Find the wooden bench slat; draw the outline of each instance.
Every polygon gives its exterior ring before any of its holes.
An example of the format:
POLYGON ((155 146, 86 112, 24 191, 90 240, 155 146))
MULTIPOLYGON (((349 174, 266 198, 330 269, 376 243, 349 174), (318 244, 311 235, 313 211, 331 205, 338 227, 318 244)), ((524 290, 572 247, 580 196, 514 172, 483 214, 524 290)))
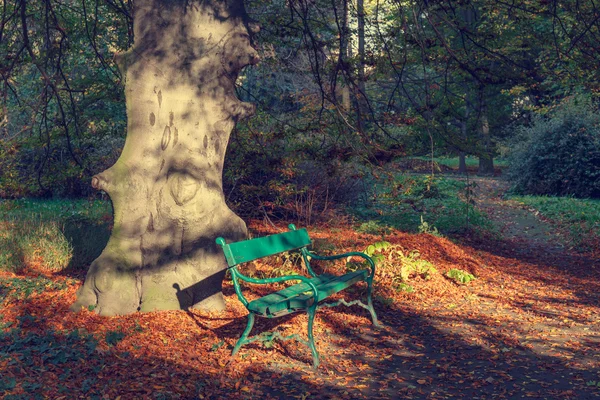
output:
POLYGON ((295 230, 239 242, 223 245, 223 250, 230 267, 261 258, 274 255, 282 252, 295 250, 310 245, 311 241, 305 228, 295 230))
MULTIPOLYGON (((299 283, 250 302, 248 305, 248 310, 259 315, 267 317, 279 316, 306 309, 312 304, 313 298, 311 294, 303 294, 311 289, 307 283, 299 283)), ((364 281, 369 274, 369 270, 360 270, 340 276, 325 274, 319 276, 311 279, 317 288, 318 292, 318 302, 360 281, 364 281)))

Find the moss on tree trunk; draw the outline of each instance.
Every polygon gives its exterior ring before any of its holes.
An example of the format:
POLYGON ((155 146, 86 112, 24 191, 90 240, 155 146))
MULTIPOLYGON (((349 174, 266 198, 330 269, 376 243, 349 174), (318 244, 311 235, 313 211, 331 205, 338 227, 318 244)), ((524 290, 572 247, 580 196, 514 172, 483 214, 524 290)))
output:
POLYGON ((92 264, 72 309, 76 310, 93 305, 100 315, 130 314, 134 312, 197 307, 211 309, 224 309, 221 285, 226 265, 213 240, 219 235, 236 241, 246 236, 246 224, 229 209, 224 200, 222 188, 222 167, 230 133, 236 121, 253 113, 254 107, 235 98, 234 84, 240 69, 259 60, 249 41, 249 30, 257 29, 248 25, 242 0, 213 1, 181 0, 136 0, 134 16, 135 44, 128 52, 119 56, 118 60, 126 79, 125 85, 128 123, 127 139, 121 155, 115 165, 92 178, 92 186, 109 194, 114 206, 114 227, 106 248, 92 264))

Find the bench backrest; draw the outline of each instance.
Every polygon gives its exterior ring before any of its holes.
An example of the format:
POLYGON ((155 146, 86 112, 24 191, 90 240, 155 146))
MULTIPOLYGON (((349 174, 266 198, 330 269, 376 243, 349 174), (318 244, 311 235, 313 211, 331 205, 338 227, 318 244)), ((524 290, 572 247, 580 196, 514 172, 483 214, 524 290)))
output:
POLYGON ((292 230, 288 232, 227 244, 223 238, 218 238, 217 242, 223 249, 229 267, 233 267, 246 262, 288 251, 296 250, 311 244, 311 241, 305 228, 297 230, 292 230))

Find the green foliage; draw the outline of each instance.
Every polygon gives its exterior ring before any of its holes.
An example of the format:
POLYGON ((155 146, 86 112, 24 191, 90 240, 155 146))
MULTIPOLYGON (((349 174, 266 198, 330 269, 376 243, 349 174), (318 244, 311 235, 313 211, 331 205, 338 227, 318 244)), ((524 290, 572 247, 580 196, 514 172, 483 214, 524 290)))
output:
POLYGON ((356 227, 356 232, 369 234, 376 235, 384 235, 390 233, 390 228, 382 225, 375 220, 370 220, 362 224, 357 228, 356 227))
POLYGON ((66 289, 69 284, 75 284, 75 281, 54 281, 44 277, 40 276, 35 278, 0 278, 0 300, 1 300, 7 297, 17 299, 26 299, 32 294, 36 293, 39 294, 46 291, 57 291, 66 289))
POLYGON ((270 277, 278 277, 290 275, 298 275, 298 268, 302 262, 302 257, 300 253, 296 252, 285 252, 280 254, 275 257, 275 262, 277 266, 271 269, 270 270, 270 277))
POLYGON ((447 277, 451 279, 460 284, 467 284, 472 281, 476 279, 477 278, 473 275, 465 271, 458 269, 450 269, 446 274, 447 277))
POLYGON ((97 346, 97 342, 92 335, 81 335, 76 331, 59 333, 51 331, 41 334, 30 332, 22 334, 20 329, 16 328, 6 332, 0 332, 0 359, 13 359, 28 367, 32 368, 40 362, 56 365, 61 365, 72 362, 78 362, 82 359, 86 359, 93 354, 97 346))
POLYGON ((408 293, 412 293, 415 291, 414 287, 403 282, 399 283, 396 289, 398 291, 402 291, 408 293))
POLYGON ((392 193, 391 191, 388 196, 392 199, 394 195, 402 194, 414 200, 433 199, 440 199, 446 197, 446 195, 440 187, 440 179, 435 177, 431 175, 420 176, 406 177, 400 180, 395 179, 391 182, 393 186, 392 193))
POLYGON ((426 227, 422 222, 427 222, 428 234, 437 231, 437 235, 443 235, 461 232, 469 228, 480 230, 493 230, 492 224, 478 211, 465 195, 466 183, 462 180, 440 177, 434 178, 405 175, 399 175, 386 180, 379 180, 371 186, 371 197, 361 204, 355 205, 351 210, 359 219, 367 220, 365 228, 372 228, 371 232, 381 234, 376 227, 390 227, 411 232, 419 232, 426 227))
POLYGON ((100 254, 109 237, 109 222, 111 218, 110 203, 98 201, 30 200, 1 200, 0 205, 0 227, 0 269, 16 272, 35 264, 42 269, 55 272, 70 268, 85 268, 100 254))
POLYGON ((386 241, 380 241, 368 246, 365 250, 364 253, 371 257, 376 264, 381 263, 385 259, 384 252, 392 247, 392 244, 386 241))
POLYGON ((297 112, 279 117, 260 110, 251 121, 244 122, 232 133, 231 144, 225 163, 224 174, 224 189, 229 202, 237 212, 246 217, 280 219, 287 222, 292 221, 305 225, 330 217, 330 213, 335 205, 352 203, 360 194, 363 189, 360 177, 364 174, 362 165, 350 159, 341 162, 340 157, 347 150, 339 148, 338 133, 332 128, 339 124, 332 120, 317 126, 310 126, 311 115, 297 112), (283 123, 282 118, 304 128, 299 131, 283 123))
MULTIPOLYGON (((416 278, 427 280, 431 279, 438 271, 433 264, 420 258, 420 254, 416 249, 408 252, 404 251, 401 246, 392 244, 386 241, 380 241, 368 246, 363 252, 372 257, 376 264, 378 273, 382 279, 389 279, 393 287, 398 291, 403 291, 411 293, 415 289, 408 282, 416 278)), ((347 265, 347 269, 351 271, 366 267, 367 263, 356 263, 348 260, 347 265)))
POLYGON ((106 332, 105 339, 106 343, 110 346, 114 346, 119 342, 125 338, 125 333, 121 331, 116 330, 114 331, 110 331, 106 332))
POLYGON ((2 98, 0 142, 0 198, 16 198, 26 196, 78 196, 91 194, 90 177, 114 162, 123 143, 126 120, 122 77, 113 58, 114 53, 126 50, 129 40, 127 23, 123 15, 106 4, 85 0, 68 6, 52 0, 45 3, 35 2, 19 5, 23 7, 23 15, 30 28, 26 43, 18 32, 22 29, 20 21, 14 20, 20 15, 19 8, 10 10, 16 3, 9 5, 4 10, 3 40, 0 44, 0 52, 10 61, 2 71, 7 83, 1 90, 2 98), (48 15, 45 19, 36 18, 37 15, 48 15), (31 51, 27 51, 26 45, 31 47, 31 51))
MULTIPOLYGON (((253 2, 248 11, 265 28, 257 35, 263 62, 244 71, 238 81, 238 96, 259 106, 256 117, 240 124, 232 136, 224 173, 227 198, 243 216, 277 218, 307 222, 326 217, 333 203, 351 204, 365 192, 363 162, 379 164, 406 153, 413 155, 430 153, 453 154, 460 150, 472 154, 494 154, 494 141, 509 131, 499 129, 529 107, 545 107, 544 101, 581 85, 597 90, 597 53, 586 50, 594 41, 594 30, 577 30, 578 21, 586 21, 585 26, 594 26, 595 7, 585 2, 567 2, 548 14, 546 2, 533 2, 522 8, 490 1, 461 3, 452 13, 440 2, 407 2, 400 7, 385 2, 366 6, 367 31, 379 33, 366 39, 366 56, 343 57, 340 47, 343 37, 339 8, 334 3, 318 0, 300 16, 289 9, 291 2, 253 2), (348 88, 353 101, 357 82, 364 87, 364 110, 341 104, 342 93, 348 88), (482 115, 489 121, 492 140, 489 150, 477 133, 482 115), (546 39, 553 30, 554 18, 560 18, 563 35, 550 42, 546 39), (364 80, 356 75, 365 57, 369 72, 364 80), (468 31, 471 39, 465 42, 464 30, 468 31)), ((110 3, 84 0, 72 4, 53 0, 42 2, 6 2, 6 19, 0 51, 8 61, 3 69, 0 145, 0 197, 91 195, 89 177, 113 164, 122 146, 126 120, 121 74, 112 55, 124 52, 132 43, 131 1, 114 8, 110 3), (32 52, 23 46, 20 6, 31 29, 28 40, 32 52), (46 13, 51 8, 53 18, 35 18, 46 13)), ((355 35, 356 9, 350 6, 351 33, 355 35)), ((434 189, 421 193, 423 198, 438 198, 434 189)))
POLYGON ((441 237, 441 235, 438 231, 437 228, 424 221, 422 214, 421 216, 421 222, 418 228, 419 229, 419 233, 423 233, 430 234, 434 236, 441 237))
POLYGON ((577 96, 562 103, 547 116, 536 116, 530 125, 517 127, 519 140, 515 145, 510 157, 509 178, 512 182, 514 191, 520 194, 565 196, 570 195, 582 198, 600 198, 600 118, 598 108, 583 96, 577 96))

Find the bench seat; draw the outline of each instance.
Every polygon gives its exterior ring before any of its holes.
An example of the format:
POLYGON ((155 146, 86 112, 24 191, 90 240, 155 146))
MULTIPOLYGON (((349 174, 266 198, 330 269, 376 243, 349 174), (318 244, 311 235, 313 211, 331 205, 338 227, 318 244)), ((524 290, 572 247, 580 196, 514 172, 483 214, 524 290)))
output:
MULTIPOLYGON (((314 302, 311 290, 307 283, 301 283, 293 285, 250 302, 247 307, 249 311, 261 316, 272 318, 308 309, 314 302)), ((317 302, 320 302, 329 296, 366 279, 369 274, 370 270, 360 270, 340 276, 325 274, 320 275, 309 280, 318 288, 318 295, 317 302)))

